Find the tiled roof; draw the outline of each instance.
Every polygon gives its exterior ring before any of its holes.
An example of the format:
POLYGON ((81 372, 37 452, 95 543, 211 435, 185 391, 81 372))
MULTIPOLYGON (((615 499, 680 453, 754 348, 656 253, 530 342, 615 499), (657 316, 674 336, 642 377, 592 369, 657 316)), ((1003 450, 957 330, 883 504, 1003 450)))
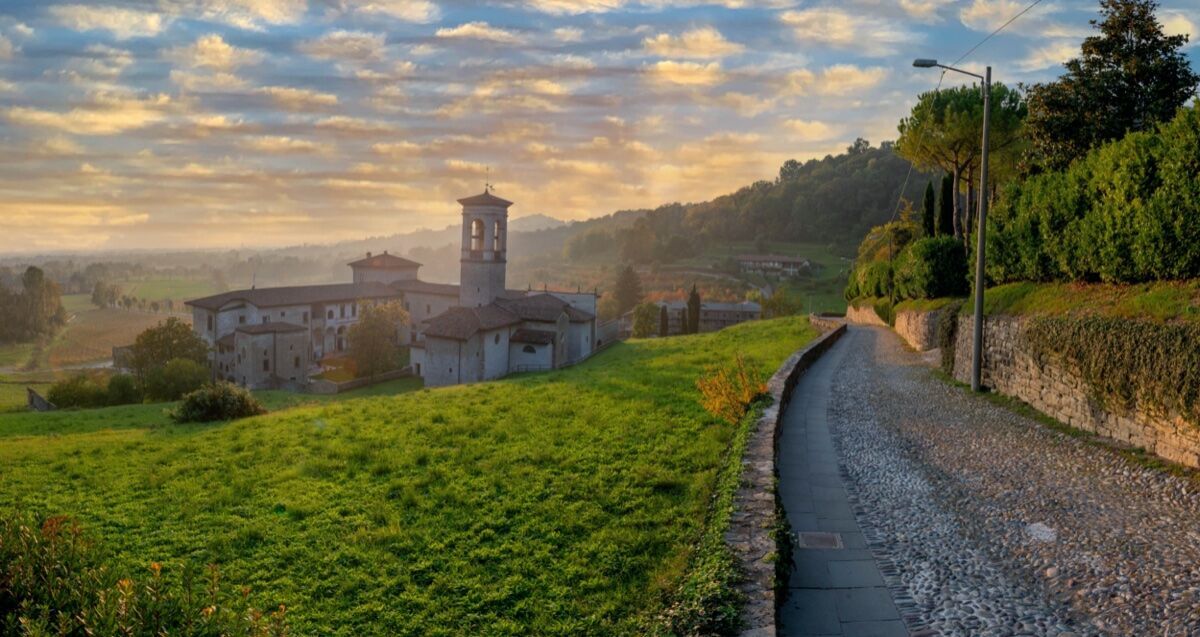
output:
POLYGON ((432 294, 459 297, 460 286, 456 284, 449 284, 428 282, 415 279, 395 281, 389 285, 397 291, 406 292, 432 294))
POLYGON ((521 321, 519 316, 494 304, 475 308, 453 308, 429 320, 424 333, 426 338, 445 338, 457 340, 466 340, 479 331, 486 331, 517 324, 521 321))
POLYGON ((422 264, 416 262, 405 258, 385 253, 374 256, 369 255, 365 258, 347 264, 352 268, 387 269, 408 269, 419 268, 422 264))
POLYGON ((459 199, 457 202, 464 206, 497 206, 507 208, 514 204, 513 202, 503 199, 491 194, 490 190, 486 190, 482 194, 470 197, 459 199))
POLYGON ((587 322, 595 317, 589 313, 575 308, 558 297, 545 293, 513 299, 497 299, 495 303, 513 312, 525 320, 544 322, 555 322, 561 313, 566 311, 571 322, 587 322))
POLYGON ((231 302, 240 300, 261 308, 294 305, 306 305, 363 299, 388 298, 396 296, 396 291, 382 283, 374 282, 353 283, 265 288, 232 291, 207 297, 186 301, 186 304, 211 310, 217 310, 231 302))
POLYGON ((550 331, 526 329, 517 329, 510 337, 510 342, 537 344, 545 345, 553 343, 555 338, 555 333, 550 331))
POLYGON ((285 322, 270 322, 266 323, 246 325, 241 325, 234 331, 252 335, 274 333, 303 332, 308 330, 302 326, 285 322))

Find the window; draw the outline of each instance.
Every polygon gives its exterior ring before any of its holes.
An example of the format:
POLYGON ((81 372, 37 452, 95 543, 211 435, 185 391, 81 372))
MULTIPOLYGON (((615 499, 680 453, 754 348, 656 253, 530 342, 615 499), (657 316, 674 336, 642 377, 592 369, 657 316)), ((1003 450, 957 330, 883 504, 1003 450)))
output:
POLYGON ((263 362, 263 371, 265 372, 269 372, 270 370, 270 363, 269 359, 264 359, 263 362))
POLYGON ((309 312, 305 311, 302 316, 302 321, 306 326, 309 322, 309 312))
POLYGON ((334 318, 334 311, 330 308, 327 313, 327 319, 331 319, 330 320, 334 318))
POLYGON ((210 333, 213 331, 214 323, 213 317, 211 314, 207 316, 207 329, 210 333))
POLYGON ((500 221, 498 220, 494 222, 493 249, 495 252, 499 252, 503 250, 503 245, 500 221))
POLYGON ((346 308, 345 304, 343 304, 339 306, 339 317, 344 319, 346 316, 346 308))
POLYGON ((286 312, 284 311, 280 311, 279 315, 282 320, 286 315, 286 312))
POLYGON ((262 320, 262 324, 267 324, 271 322, 271 317, 268 315, 263 315, 262 320))
POLYGON ((471 250, 476 252, 484 250, 484 224, 482 220, 478 219, 474 219, 471 224, 471 243, 470 241, 471 250))
POLYGON ((300 357, 296 356, 294 359, 294 367, 298 369, 301 365, 300 357))
POLYGON ((494 337, 494 342, 495 344, 499 344, 500 340, 500 335, 498 332, 494 337))
POLYGON ((524 353, 531 354, 536 354, 536 348, 531 345, 525 345, 522 350, 524 353))
POLYGON ((432 305, 428 304, 426 306, 426 314, 428 315, 432 314, 431 310, 431 306, 432 305))
POLYGON ((356 318, 357 314, 357 304, 351 304, 351 316, 356 318))
POLYGON ((238 319, 239 324, 245 324, 246 322, 246 318, 244 315, 240 315, 238 319))

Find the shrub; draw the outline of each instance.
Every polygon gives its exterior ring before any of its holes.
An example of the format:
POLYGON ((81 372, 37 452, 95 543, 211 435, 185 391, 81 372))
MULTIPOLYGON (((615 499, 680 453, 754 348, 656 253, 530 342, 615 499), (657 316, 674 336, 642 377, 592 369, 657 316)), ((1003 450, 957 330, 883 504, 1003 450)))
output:
POLYGON ((961 243, 953 237, 922 238, 909 245, 900 255, 895 263, 894 283, 897 295, 905 299, 929 299, 965 295, 968 290, 966 258, 961 243))
POLYGON ((208 422, 237 419, 266 413, 265 409, 247 390, 226 382, 218 382, 206 385, 186 395, 181 402, 170 414, 173 420, 179 423, 200 422, 208 422))
POLYGON ((204 583, 189 568, 180 569, 178 578, 165 574, 161 564, 151 563, 148 576, 121 578, 105 565, 92 542, 85 537, 76 521, 61 516, 47 518, 39 523, 32 515, 7 513, 0 518, 0 634, 11 635, 82 637, 89 635, 132 635, 141 636, 185 634, 200 637, 268 637, 288 634, 284 608, 266 615, 250 606, 248 588, 234 593, 222 585, 216 566, 209 566, 204 583))
POLYGON ((648 302, 637 305, 634 309, 632 331, 633 338, 646 338, 655 335, 658 331, 660 315, 660 310, 658 304, 648 302))
POLYGON ((157 401, 171 401, 178 400, 186 394, 197 389, 210 380, 210 373, 206 366, 191 359, 176 358, 170 361, 160 369, 154 370, 147 374, 145 386, 146 395, 151 399, 157 401))
POLYGON ((852 276, 855 281, 856 296, 877 297, 890 297, 892 292, 893 278, 892 264, 887 261, 873 261, 862 265, 856 269, 852 276))
POLYGON ((90 408, 104 406, 107 402, 107 394, 105 388, 88 375, 80 374, 53 384, 47 392, 47 399, 56 406, 60 408, 90 408))
POLYGON ((109 378, 106 394, 106 401, 108 405, 122 405, 139 403, 143 400, 135 380, 131 375, 125 374, 117 374, 109 378))
POLYGON ((736 425, 744 415, 752 402, 759 396, 766 392, 766 383, 753 369, 748 369, 742 356, 738 353, 732 363, 724 367, 710 368, 696 383, 702 397, 702 404, 708 412, 732 425, 736 425))
POLYGON ((964 302, 959 301, 943 307, 939 316, 936 331, 936 337, 941 356, 941 368, 947 374, 953 375, 955 356, 959 312, 964 302))
POLYGON ((1094 149, 1063 171, 1039 174, 1005 188, 990 218, 988 274, 995 282, 1069 280, 1132 283, 1156 280, 1200 277, 1200 152, 1200 105, 1181 109, 1175 119, 1150 132, 1138 132, 1094 149))

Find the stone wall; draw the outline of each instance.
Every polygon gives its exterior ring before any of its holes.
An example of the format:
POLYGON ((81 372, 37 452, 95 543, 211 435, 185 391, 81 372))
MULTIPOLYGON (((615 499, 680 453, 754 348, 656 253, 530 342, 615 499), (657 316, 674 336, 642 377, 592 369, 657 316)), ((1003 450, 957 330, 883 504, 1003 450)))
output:
POLYGON ((914 349, 918 351, 927 351, 938 347, 937 332, 938 323, 943 313, 951 310, 953 306, 930 311, 901 310, 896 312, 895 325, 895 331, 914 349))
POLYGON ((735 507, 725 541, 731 548, 745 578, 739 588, 746 600, 742 615, 743 623, 742 637, 774 637, 776 633, 775 557, 779 551, 772 533, 779 523, 775 489, 776 476, 776 447, 780 431, 779 422, 800 376, 845 333, 846 325, 840 324, 815 339, 789 357, 768 381, 768 392, 773 399, 771 405, 764 410, 748 443, 744 458, 739 490, 735 496, 735 507))
MULTIPOLYGON (((1018 317, 989 317, 985 319, 982 379, 984 386, 1021 400, 1043 413, 1071 426, 1149 451, 1165 459, 1188 466, 1200 468, 1200 428, 1186 422, 1180 417, 1161 417, 1138 411, 1122 414, 1111 412, 1092 396, 1086 382, 1077 374, 1057 362, 1036 360, 1023 338, 1025 319, 1018 317)), ((970 383, 973 316, 959 316, 954 361, 954 377, 961 382, 970 383)))
POLYGON ((886 322, 880 318, 871 305, 865 304, 862 308, 857 308, 852 305, 848 305, 846 313, 846 320, 851 323, 857 324, 883 326, 887 326, 886 322))

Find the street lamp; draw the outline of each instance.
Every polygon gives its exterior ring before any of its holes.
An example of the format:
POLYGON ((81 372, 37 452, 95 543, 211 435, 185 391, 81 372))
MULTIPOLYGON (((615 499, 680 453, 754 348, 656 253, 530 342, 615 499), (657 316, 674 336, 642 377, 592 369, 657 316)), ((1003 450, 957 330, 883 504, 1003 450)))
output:
POLYGON ((985 228, 988 200, 987 196, 989 144, 991 66, 986 67, 985 76, 949 66, 940 64, 935 59, 915 59, 912 66, 919 68, 930 68, 937 67, 975 77, 982 81, 983 99, 983 116, 981 174, 981 189, 979 199, 975 283, 972 372, 971 389, 977 392, 982 390, 981 380, 983 347, 983 312, 984 290, 985 228))

